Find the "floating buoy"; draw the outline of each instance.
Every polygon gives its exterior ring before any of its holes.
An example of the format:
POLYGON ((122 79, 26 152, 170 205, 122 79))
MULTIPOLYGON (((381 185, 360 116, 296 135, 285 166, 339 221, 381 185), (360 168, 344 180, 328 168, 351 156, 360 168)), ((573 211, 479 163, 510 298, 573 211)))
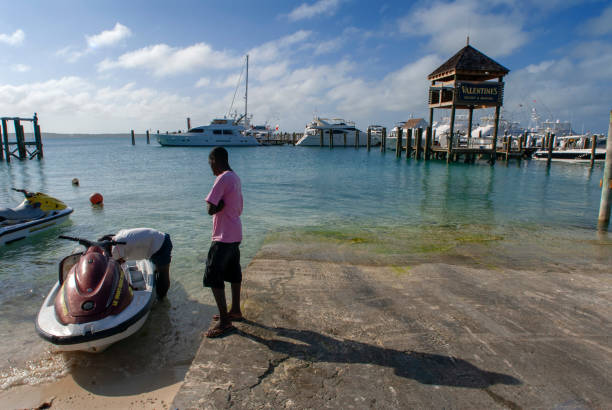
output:
POLYGON ((89 199, 92 205, 101 205, 103 202, 103 196, 99 193, 94 193, 90 195, 89 199))
POLYGON ((78 186, 79 185, 79 181, 78 178, 73 178, 72 181, 72 185, 78 186))

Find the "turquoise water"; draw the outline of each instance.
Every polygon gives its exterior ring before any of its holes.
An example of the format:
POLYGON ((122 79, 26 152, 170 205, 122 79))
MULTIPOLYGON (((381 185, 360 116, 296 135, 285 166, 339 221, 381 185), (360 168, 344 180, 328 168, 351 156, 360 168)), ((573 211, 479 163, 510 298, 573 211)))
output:
MULTIPOLYGON (((245 267, 271 233, 297 241, 303 237, 316 242, 346 238, 359 243, 362 237, 375 238, 374 250, 384 256, 384 244, 400 249, 404 237, 414 250, 418 241, 441 242, 465 243, 464 232, 470 234, 466 242, 503 241, 497 250, 506 252, 511 259, 537 261, 542 251, 563 258, 569 248, 579 252, 579 262, 594 259, 602 263, 609 263, 610 242, 595 233, 600 195, 599 181, 604 169, 599 163, 591 171, 586 164, 553 163, 551 167, 540 161, 500 162, 492 168, 483 162, 472 165, 397 159, 392 151, 382 155, 378 149, 330 148, 280 147, 229 148, 230 164, 242 179, 244 199, 242 261, 245 267), (536 253, 528 242, 541 247, 536 253)), ((68 224, 0 249, 0 336, 5 342, 0 348, 0 357, 5 357, 0 387, 23 383, 34 383, 61 375, 75 366, 75 356, 55 356, 45 353, 46 345, 36 337, 33 322, 43 298, 57 278, 57 262, 75 248, 73 243, 56 239, 61 234, 93 238, 125 228, 146 226, 170 233, 173 241, 172 284, 167 303, 157 305, 142 335, 148 343, 155 344, 160 358, 158 365, 184 367, 199 345, 199 331, 206 327, 214 310, 211 295, 200 286, 203 264, 210 241, 211 219, 206 213, 204 199, 214 180, 207 162, 208 148, 165 148, 139 140, 135 146, 126 138, 45 138, 44 161, 0 162, 0 206, 14 206, 22 200, 21 194, 9 190, 13 187, 43 192, 63 200, 74 209, 68 224), (95 191, 104 195, 104 208, 93 208, 87 198, 95 191), (154 321, 164 321, 165 329, 157 330, 154 321), (74 177, 80 180, 80 186, 70 184, 74 177), (172 353, 165 347, 173 344, 172 353)), ((135 342, 125 341, 111 348, 109 355, 122 356, 135 342)), ((127 365, 127 373, 147 370, 144 356, 141 363, 127 365)))

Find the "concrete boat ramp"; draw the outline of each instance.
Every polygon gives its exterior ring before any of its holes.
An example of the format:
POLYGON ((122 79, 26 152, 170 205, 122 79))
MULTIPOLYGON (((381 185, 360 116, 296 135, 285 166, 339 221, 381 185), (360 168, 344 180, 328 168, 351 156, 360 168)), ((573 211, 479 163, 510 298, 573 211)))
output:
POLYGON ((246 322, 236 323, 237 331, 219 339, 204 339, 171 408, 212 408, 551 408, 561 409, 610 408, 612 401, 612 275, 609 265, 596 266, 588 271, 537 271, 471 267, 447 263, 424 263, 413 266, 386 266, 297 259, 286 253, 264 247, 246 270, 243 295, 246 322))

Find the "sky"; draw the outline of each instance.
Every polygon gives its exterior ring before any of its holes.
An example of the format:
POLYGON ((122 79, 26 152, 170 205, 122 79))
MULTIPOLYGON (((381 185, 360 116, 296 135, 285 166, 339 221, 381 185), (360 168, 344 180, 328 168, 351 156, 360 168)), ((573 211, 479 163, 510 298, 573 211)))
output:
MULTIPOLYGON (((541 119, 570 121, 576 132, 607 133, 612 100, 612 2, 595 0, 535 0, 373 1, 351 0, 139 1, 0 0, 0 116, 31 117, 36 111, 43 132, 76 133, 106 133, 185 130, 188 116, 193 126, 204 125, 233 111, 244 112, 244 57, 249 54, 248 110, 254 124, 268 124, 289 132, 301 132, 314 115, 352 120, 361 130, 374 123, 390 127, 409 118, 428 117, 428 75, 467 44, 468 35, 470 45, 511 70, 505 78, 504 118, 528 125, 534 108, 541 119)), ((435 120, 448 115, 448 110, 435 110, 435 120)), ((479 109, 474 115, 476 121, 488 111, 479 109)))

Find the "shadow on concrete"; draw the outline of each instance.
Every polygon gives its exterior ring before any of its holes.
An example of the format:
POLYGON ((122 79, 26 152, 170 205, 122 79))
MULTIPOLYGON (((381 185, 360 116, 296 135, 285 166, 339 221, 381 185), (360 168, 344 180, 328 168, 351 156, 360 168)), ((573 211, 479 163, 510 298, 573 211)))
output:
POLYGON ((340 340, 309 330, 300 330, 266 326, 250 321, 243 322, 272 334, 272 338, 266 338, 257 331, 249 333, 245 326, 240 329, 239 334, 247 338, 267 346, 270 350, 306 361, 357 364, 372 364, 392 368, 397 376, 415 380, 423 384, 483 389, 495 384, 520 385, 521 381, 509 375, 482 370, 465 360, 448 356, 412 351, 401 351, 350 340, 340 340), (296 341, 278 340, 275 336, 296 341))

